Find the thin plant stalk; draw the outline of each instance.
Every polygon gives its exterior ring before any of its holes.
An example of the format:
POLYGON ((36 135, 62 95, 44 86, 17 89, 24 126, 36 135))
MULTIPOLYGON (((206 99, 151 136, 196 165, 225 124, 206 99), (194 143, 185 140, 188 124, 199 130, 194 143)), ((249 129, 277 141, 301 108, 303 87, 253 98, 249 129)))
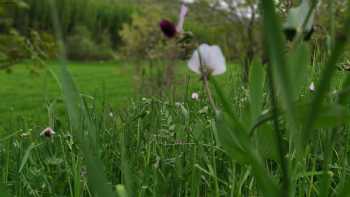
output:
POLYGON ((219 110, 216 105, 213 98, 212 93, 210 89, 208 80, 209 80, 208 76, 209 74, 208 70, 205 66, 207 65, 203 65, 203 64, 200 51, 198 48, 198 54, 200 65, 200 70, 202 75, 201 80, 203 81, 203 85, 208 97, 209 102, 216 114, 220 111, 219 110))
POLYGON ((267 68, 268 72, 268 77, 269 83, 268 81, 270 92, 270 97, 271 105, 273 116, 274 136, 277 143, 277 150, 282 170, 282 179, 283 181, 281 193, 284 196, 288 197, 290 194, 290 181, 288 169, 288 162, 286 158, 285 159, 286 152, 283 147, 282 131, 280 128, 278 117, 278 110, 277 105, 278 107, 276 96, 273 80, 272 66, 270 65, 269 64, 267 68))

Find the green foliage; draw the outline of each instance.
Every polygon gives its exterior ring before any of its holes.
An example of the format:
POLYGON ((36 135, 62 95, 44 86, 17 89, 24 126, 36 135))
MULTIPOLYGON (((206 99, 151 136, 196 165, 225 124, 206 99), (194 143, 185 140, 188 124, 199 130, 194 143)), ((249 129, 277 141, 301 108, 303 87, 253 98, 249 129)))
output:
POLYGON ((111 42, 106 33, 101 35, 99 44, 96 44, 93 40, 91 34, 86 27, 82 26, 77 26, 71 35, 66 38, 66 42, 67 52, 68 58, 72 60, 109 60, 113 58, 113 51, 111 47, 111 42))
POLYGON ((3 62, 1 63, 12 62, 16 62, 29 56, 29 51, 27 47, 26 39, 18 34, 15 30, 11 30, 9 34, 4 34, 0 35, 0 49, 3 53, 3 62))
POLYGON ((167 44, 167 41, 162 34, 160 30, 159 25, 160 20, 164 17, 162 10, 163 9, 161 5, 154 5, 150 6, 145 4, 145 7, 140 11, 132 16, 131 24, 124 24, 120 34, 122 38, 124 45, 122 53, 128 57, 135 58, 150 58, 152 59, 161 57, 164 48, 167 44))
MULTIPOLYGON (((314 56, 324 56, 325 61, 312 60, 312 48, 302 39, 295 39, 287 45, 282 33, 282 24, 273 0, 261 0, 262 27, 264 31, 264 45, 271 61, 266 65, 262 65, 257 61, 252 64, 249 76, 248 87, 236 82, 237 70, 228 70, 229 76, 221 81, 211 77, 210 81, 215 91, 216 104, 220 111, 216 111, 216 107, 211 108, 205 94, 192 86, 190 77, 185 85, 180 87, 185 92, 183 97, 173 97, 169 100, 154 98, 135 99, 123 110, 111 108, 103 102, 102 112, 96 108, 96 100, 80 93, 66 65, 63 46, 61 50, 61 59, 60 74, 51 71, 54 78, 58 79, 68 115, 58 116, 54 113, 55 101, 48 104, 49 118, 60 120, 61 125, 49 124, 57 131, 57 135, 49 139, 40 139, 37 132, 44 125, 16 118, 12 119, 6 128, 1 132, 0 145, 0 153, 1 176, 9 190, 16 196, 30 195, 35 196, 49 195, 76 196, 114 196, 112 189, 122 196, 157 196, 161 195, 174 196, 266 196, 270 197, 287 196, 347 196, 349 188, 349 124, 350 112, 347 100, 350 77, 342 71, 337 71, 337 65, 344 55, 350 31, 350 14, 346 19, 340 32, 345 35, 338 38, 331 31, 328 52, 320 50, 314 56), (307 82, 311 81, 310 76, 317 82, 316 91, 308 91, 307 82), (198 91, 201 99, 195 100, 188 98, 193 89, 198 91), (334 93, 331 89, 341 89, 334 93)), ((150 19, 156 19, 162 8, 150 8, 134 16, 132 24, 123 28, 122 35, 126 42, 126 52, 137 57, 159 58, 166 57, 170 60, 176 59, 167 52, 172 51, 172 42, 164 44, 160 35, 153 35, 157 27, 150 19), (141 18, 147 13, 151 13, 152 18, 141 18)), ((84 35, 80 41, 75 35, 70 42, 79 41, 87 48, 92 46, 90 30, 86 27, 74 30, 84 35)), ((61 42, 58 17, 54 15, 55 32, 61 42)), ((313 11, 312 9, 299 11, 302 16, 313 11)), ((331 19, 330 26, 336 29, 335 21, 331 19)))
MULTIPOLYGON (((108 0, 99 1, 89 0, 62 0, 56 2, 56 6, 61 24, 60 24, 65 39, 71 47, 72 59, 93 59, 97 60, 106 59, 112 59, 112 50, 119 48, 121 44, 120 37, 118 33, 124 23, 129 22, 134 4, 127 4, 121 0, 110 1, 108 0), (84 37, 79 39, 79 33, 84 34, 84 37)), ((55 47, 54 40, 50 34, 54 32, 51 21, 51 12, 49 8, 49 4, 47 0, 30 0, 12 1, 1 6, 5 9, 2 14, 6 16, 0 23, 1 30, 6 32, 15 31, 27 42, 31 42, 38 41, 38 37, 42 43, 29 43, 35 46, 30 46, 34 53, 43 55, 49 58, 55 57, 55 47), (37 32, 37 35, 33 35, 33 32, 37 32)), ((18 48, 22 48, 20 44, 18 48)))
POLYGON ((1 53, 0 64, 0 69, 8 69, 15 64, 26 59, 30 59, 34 61, 38 61, 38 64, 42 64, 42 60, 51 58, 55 57, 56 53, 56 42, 54 38, 48 33, 44 32, 39 32, 34 30, 30 30, 26 36, 24 35, 14 26, 15 22, 12 16, 11 11, 13 10, 24 11, 28 9, 28 4, 22 1, 10 1, 6 4, 1 4, 6 10, 0 15, 5 19, 0 21, 1 32, 0 33, 0 49, 1 53))

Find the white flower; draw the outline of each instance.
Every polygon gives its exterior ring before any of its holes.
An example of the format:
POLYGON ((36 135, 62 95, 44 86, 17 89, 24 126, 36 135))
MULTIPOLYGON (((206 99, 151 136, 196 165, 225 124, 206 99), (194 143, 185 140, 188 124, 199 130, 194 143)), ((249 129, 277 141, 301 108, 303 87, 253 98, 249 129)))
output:
POLYGON ((198 49, 196 49, 188 63, 188 67, 193 71, 196 73, 201 74, 205 74, 218 75, 223 74, 226 70, 226 65, 225 58, 220 48, 221 47, 219 47, 215 45, 211 46, 206 44, 201 44, 198 49))
POLYGON ((309 87, 309 90, 312 92, 316 91, 316 89, 314 83, 315 82, 312 82, 309 87))
POLYGON ((191 98, 194 100, 198 100, 199 98, 199 94, 195 92, 193 94, 192 92, 191 98))
POLYGON ((181 32, 179 33, 183 32, 183 28, 185 20, 185 18, 188 12, 188 7, 184 4, 182 4, 181 7, 179 15, 178 23, 176 27, 177 32, 181 32))
POLYGON ((51 137, 56 134, 54 130, 52 128, 48 127, 49 128, 45 128, 40 134, 40 136, 51 137))

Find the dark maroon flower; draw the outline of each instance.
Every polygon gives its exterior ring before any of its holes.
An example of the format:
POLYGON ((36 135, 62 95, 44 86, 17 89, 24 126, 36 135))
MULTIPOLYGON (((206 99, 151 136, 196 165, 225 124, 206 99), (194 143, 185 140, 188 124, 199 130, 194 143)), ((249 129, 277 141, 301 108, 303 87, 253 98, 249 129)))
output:
POLYGON ((175 37, 176 33, 177 35, 177 31, 176 27, 171 21, 167 20, 166 21, 165 19, 161 21, 159 25, 162 31, 166 37, 171 38, 175 37))

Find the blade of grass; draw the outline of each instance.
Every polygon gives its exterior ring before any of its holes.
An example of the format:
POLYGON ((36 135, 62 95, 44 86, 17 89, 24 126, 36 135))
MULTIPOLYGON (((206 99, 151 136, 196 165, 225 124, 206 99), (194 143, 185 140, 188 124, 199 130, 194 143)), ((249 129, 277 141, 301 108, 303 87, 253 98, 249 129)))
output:
POLYGON ((4 186, 1 184, 0 185, 0 196, 3 197, 10 197, 11 196, 4 186))
MULTIPOLYGON (((230 119, 234 122, 222 122, 222 124, 226 124, 232 128, 230 132, 234 132, 234 133, 240 141, 243 148, 246 152, 246 156, 249 162, 252 167, 253 172, 258 184, 264 195, 269 197, 280 196, 280 191, 278 187, 272 179, 268 172, 264 166, 264 163, 260 156, 256 150, 252 145, 249 140, 248 132, 244 128, 234 113, 229 103, 223 93, 217 82, 212 77, 211 81, 214 86, 220 102, 223 106, 224 112, 229 115, 230 119)), ((224 114, 219 113, 217 118, 220 120, 224 114)), ((217 132, 225 132, 223 129, 217 132)), ((228 133, 227 136, 231 136, 228 133)), ((235 156, 230 155, 233 157, 235 156)))
POLYGON ((342 105, 345 105, 350 103, 349 99, 350 95, 350 74, 347 74, 347 75, 342 85, 342 90, 339 92, 338 97, 338 103, 342 105))
POLYGON ((268 66, 268 75, 270 98, 273 117, 274 135, 275 141, 277 145, 277 151, 279 158, 279 162, 281 166, 282 170, 282 177, 283 181, 282 188, 282 195, 288 197, 290 194, 289 190, 290 188, 290 182, 288 168, 288 162, 285 156, 288 152, 283 148, 283 144, 282 131, 280 128, 280 124, 278 118, 278 108, 277 99, 274 86, 272 68, 269 64, 268 66))
POLYGON ((350 179, 348 178, 344 183, 344 185, 338 189, 337 194, 336 196, 341 197, 349 197, 350 195, 350 179))
POLYGON ((31 151, 36 147, 34 143, 31 143, 27 149, 26 150, 23 158, 21 162, 20 169, 19 167, 19 172, 20 174, 23 169, 29 158, 31 151))
POLYGON ((264 92, 265 72, 262 64, 255 62, 251 65, 251 67, 249 79, 249 98, 251 118, 251 125, 254 125, 253 124, 258 117, 262 110, 264 99, 264 92))
POLYGON ((295 93, 291 81, 286 62, 286 58, 284 52, 284 42, 281 25, 275 10, 274 2, 271 0, 262 0, 261 5, 261 10, 263 17, 263 25, 264 35, 271 63, 268 66, 267 70, 269 80, 271 97, 271 103, 273 110, 275 137, 278 146, 277 147, 282 170, 283 183, 282 187, 283 196, 290 196, 289 186, 290 188, 290 181, 288 169, 288 162, 285 158, 286 151, 283 150, 282 141, 282 136, 277 117, 278 107, 277 95, 275 92, 274 84, 278 85, 280 86, 281 102, 285 109, 288 124, 287 125, 292 135, 290 136, 297 134, 296 116, 295 107, 293 101, 293 96, 295 93))
MULTIPOLYGON (((303 128, 303 132, 304 138, 303 145, 306 145, 308 140, 312 134, 313 126, 314 128, 315 121, 319 115, 320 107, 326 95, 329 90, 332 78, 335 72, 337 67, 336 65, 339 60, 344 52, 347 42, 349 38, 348 38, 350 31, 350 13, 349 15, 350 10, 350 6, 348 4, 347 14, 348 14, 347 18, 343 28, 344 36, 341 40, 336 41, 334 48, 330 56, 322 73, 319 88, 313 100, 309 114, 308 118, 307 118, 303 128)), ((325 152, 325 160, 323 166, 324 173, 321 182, 320 186, 321 190, 321 196, 328 196, 330 183, 330 178, 328 172, 327 174, 329 168, 328 165, 330 161, 332 148, 334 144, 335 138, 336 129, 333 129, 332 133, 326 138, 327 144, 325 152)), ((344 82, 347 83, 347 81, 344 82)))
POLYGON ((330 184, 329 163, 331 161, 332 157, 332 152, 334 144, 336 138, 337 128, 335 128, 330 131, 327 131, 325 146, 326 148, 324 152, 324 158, 323 167, 322 165, 323 170, 320 189, 320 197, 325 197, 329 196, 329 190, 331 185, 330 184))
POLYGON ((82 108, 84 107, 77 87, 76 87, 72 77, 69 72, 67 67, 66 58, 66 53, 63 41, 63 38, 57 11, 55 5, 56 7, 56 0, 49 0, 50 7, 52 20, 57 40, 59 46, 60 64, 61 72, 59 76, 61 86, 63 95, 68 112, 71 124, 75 135, 82 150, 85 156, 87 168, 89 176, 89 184, 98 195, 99 196, 103 196, 110 197, 114 196, 112 189, 112 187, 108 185, 107 179, 105 175, 103 165, 98 156, 93 154, 95 152, 91 148, 90 140, 83 136, 83 121, 87 121, 89 134, 93 131, 94 128, 87 115, 86 117, 86 111, 82 108))
MULTIPOLYGON (((319 115, 320 107, 326 95, 329 90, 331 81, 334 74, 337 68, 336 65, 343 53, 346 46, 346 42, 348 41, 348 37, 350 32, 350 15, 348 15, 345 23, 343 28, 344 36, 342 39, 338 40, 335 44, 334 49, 331 54, 331 55, 326 63, 324 70, 322 72, 320 81, 318 87, 319 87, 315 94, 315 95, 311 104, 311 108, 305 121, 302 131, 302 146, 306 147, 305 146, 312 133, 315 121, 319 115)), ((349 5, 347 13, 350 13, 350 7, 349 5)))
POLYGON ((287 72, 288 71, 284 51, 284 42, 281 25, 276 13, 274 3, 272 0, 262 0, 261 5, 261 10, 263 17, 263 26, 266 48, 268 50, 272 68, 276 84, 279 84, 280 88, 281 100, 282 103, 285 108, 289 124, 292 130, 295 130, 295 114, 293 102, 292 98, 294 94, 292 91, 293 90, 290 77, 287 72))

